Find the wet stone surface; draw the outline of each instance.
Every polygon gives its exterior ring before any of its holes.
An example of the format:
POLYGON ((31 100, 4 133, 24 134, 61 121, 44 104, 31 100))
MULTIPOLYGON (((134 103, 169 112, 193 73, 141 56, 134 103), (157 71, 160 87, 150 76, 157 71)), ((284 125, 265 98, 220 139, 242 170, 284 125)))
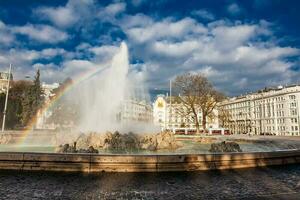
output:
POLYGON ((24 200, 35 199, 285 199, 299 199, 300 195, 300 165, 283 166, 263 168, 201 172, 183 172, 161 173, 103 173, 90 175, 74 173, 32 172, 4 171, 0 171, 0 199, 20 199, 24 200))

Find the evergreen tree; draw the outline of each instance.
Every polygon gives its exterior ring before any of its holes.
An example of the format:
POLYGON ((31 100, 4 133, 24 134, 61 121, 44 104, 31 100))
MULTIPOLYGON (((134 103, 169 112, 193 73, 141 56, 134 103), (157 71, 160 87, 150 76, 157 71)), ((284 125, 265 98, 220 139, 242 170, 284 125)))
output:
MULTIPOLYGON (((27 81, 12 81, 10 90, 9 92, 7 109, 6 122, 6 129, 17 129, 21 127, 22 127, 22 117, 23 111, 22 102, 24 98, 25 94, 28 89, 28 88, 33 84, 27 81)), ((0 110, 3 111, 4 109, 5 98, 6 94, 1 92, 0 97, 0 110)), ((2 123, 3 117, 3 115, 0 115, 0 120, 2 123)))
POLYGON ((22 109, 23 107, 22 114, 22 122, 23 126, 26 126, 30 119, 31 119, 36 115, 38 111, 41 107, 43 103, 43 93, 42 88, 40 82, 40 70, 37 70, 35 78, 32 85, 26 90, 24 97, 22 101, 22 109))
POLYGON ((43 93, 42 88, 40 82, 40 70, 38 69, 36 74, 35 79, 33 83, 32 93, 33 95, 33 110, 36 115, 37 112, 41 107, 43 103, 43 93))

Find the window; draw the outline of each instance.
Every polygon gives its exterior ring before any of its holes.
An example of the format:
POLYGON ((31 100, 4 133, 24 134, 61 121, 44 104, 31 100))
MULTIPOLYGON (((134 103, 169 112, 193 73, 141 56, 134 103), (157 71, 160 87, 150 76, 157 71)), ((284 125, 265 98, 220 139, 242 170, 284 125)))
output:
POLYGON ((291 115, 297 115, 297 110, 295 109, 291 109, 290 111, 291 115))
POLYGON ((290 102, 290 108, 295 108, 296 106, 296 102, 292 102, 291 104, 290 102))
POLYGON ((296 99, 296 96, 294 95, 289 95, 289 98, 292 99, 296 99))

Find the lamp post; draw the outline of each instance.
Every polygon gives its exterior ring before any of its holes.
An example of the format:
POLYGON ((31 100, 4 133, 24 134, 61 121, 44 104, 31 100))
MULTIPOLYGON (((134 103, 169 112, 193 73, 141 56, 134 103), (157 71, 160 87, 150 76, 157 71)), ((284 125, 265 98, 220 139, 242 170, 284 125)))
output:
POLYGON ((2 132, 4 132, 5 126, 6 115, 7 109, 8 97, 9 93, 10 81, 11 69, 12 67, 10 63, 10 65, 8 74, 7 87, 6 96, 4 109, 3 114, 2 130, 2 132))
POLYGON ((170 79, 170 84, 169 82, 170 86, 169 84, 170 89, 169 87, 170 91, 170 117, 169 121, 172 127, 172 131, 173 131, 173 127, 172 114, 172 79, 170 79))

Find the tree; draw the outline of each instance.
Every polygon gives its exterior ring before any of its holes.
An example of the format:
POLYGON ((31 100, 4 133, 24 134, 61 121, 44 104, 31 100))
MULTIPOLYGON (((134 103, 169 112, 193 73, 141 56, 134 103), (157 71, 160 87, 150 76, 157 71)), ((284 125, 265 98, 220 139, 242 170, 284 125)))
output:
POLYGON ((202 114, 202 121, 201 121, 203 129, 206 130, 207 118, 208 117, 213 114, 213 112, 217 105, 217 103, 224 99, 224 95, 217 91, 209 81, 206 77, 201 74, 194 74, 189 73, 177 76, 173 84, 175 92, 179 95, 177 97, 182 104, 187 117, 191 115, 196 127, 198 134, 200 131, 200 125, 199 121, 200 116, 197 115, 201 112, 202 114))
POLYGON ((218 116, 219 122, 221 126, 221 127, 225 128, 223 127, 229 128, 227 127, 226 127, 230 121, 231 120, 231 116, 228 110, 221 106, 219 107, 218 108, 218 116))
POLYGON ((32 84, 26 91, 22 101, 23 112, 22 113, 22 120, 23 126, 26 126, 30 120, 31 119, 36 115, 38 111, 42 106, 44 102, 43 99, 43 93, 42 88, 40 82, 40 70, 38 69, 34 80, 32 84))
POLYGON ((33 89, 32 87, 33 93, 33 108, 35 113, 39 110, 43 103, 43 93, 42 88, 40 82, 40 70, 38 69, 36 73, 36 74, 33 84, 33 89))
MULTIPOLYGON (((24 99, 25 93, 32 84, 32 83, 28 81, 24 81, 20 80, 22 81, 13 81, 11 82, 11 86, 8 98, 7 114, 6 123, 6 128, 10 129, 14 129, 22 127, 22 112, 23 114, 22 100, 24 99)), ((3 110, 4 108, 5 97, 6 95, 5 93, 1 93, 0 96, 0 110, 3 110)), ((2 122, 3 116, 1 114, 0 118, 2 122)))

